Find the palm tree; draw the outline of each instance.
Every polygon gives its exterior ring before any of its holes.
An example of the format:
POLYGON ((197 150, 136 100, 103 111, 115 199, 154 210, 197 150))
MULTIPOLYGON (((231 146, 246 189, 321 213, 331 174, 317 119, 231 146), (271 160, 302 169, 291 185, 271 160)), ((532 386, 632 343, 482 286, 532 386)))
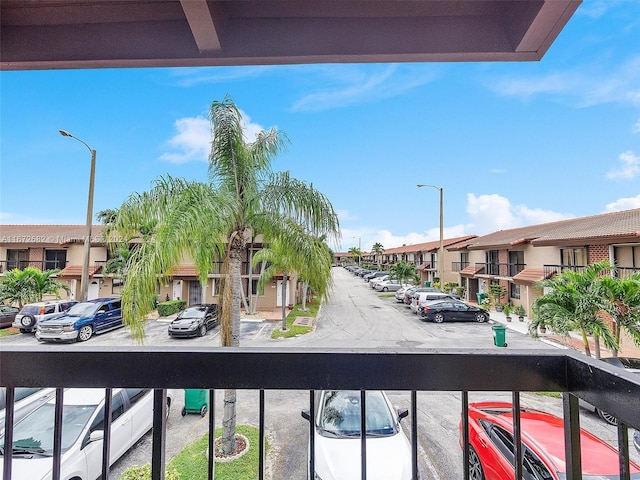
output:
MULTIPOLYGON (((213 101, 209 112, 212 128, 212 144, 209 159, 209 182, 203 183, 165 177, 158 179, 150 191, 133 195, 122 204, 113 227, 124 240, 134 238, 145 225, 143 240, 133 251, 129 260, 127 280, 122 291, 124 320, 138 337, 142 337, 144 317, 153 308, 148 299, 157 293, 158 286, 167 279, 173 267, 187 254, 193 259, 201 282, 204 286, 213 261, 222 258, 220 333, 221 345, 225 347, 239 347, 240 329, 240 308, 245 297, 241 281, 241 264, 247 257, 248 246, 257 234, 262 234, 266 243, 293 237, 292 224, 300 225, 311 235, 326 235, 337 239, 339 235, 338 217, 328 199, 311 185, 290 177, 289 172, 272 172, 271 163, 274 157, 283 150, 287 137, 276 129, 261 131, 251 143, 245 142, 241 113, 228 95, 223 101, 213 101)), ((221 453, 230 454, 235 453, 235 390, 225 390, 221 453)))
POLYGON ((57 280, 53 275, 57 274, 60 270, 49 270, 41 271, 34 267, 27 267, 23 270, 15 269, 6 272, 0 283, 0 302, 8 301, 11 303, 17 303, 20 309, 25 304, 40 301, 45 294, 54 294, 56 298, 60 298, 60 289, 70 293, 70 288, 57 280))
MULTIPOLYGON (((636 345, 640 345, 640 275, 637 274, 632 277, 623 279, 607 276, 600 277, 598 280, 603 293, 608 299, 612 307, 609 312, 613 321, 613 328, 616 346, 620 345, 622 331, 625 330, 633 340, 636 345)), ((612 351, 614 357, 618 355, 618 347, 614 347, 612 351)))
POLYGON ((384 248, 382 244, 378 242, 376 242, 372 247, 372 252, 376 254, 377 263, 378 269, 379 271, 381 268, 381 256, 384 251, 384 248))
POLYGON ((409 282, 417 282, 419 279, 418 275, 417 275, 415 266, 404 261, 401 261, 396 264, 391 266, 389 270, 391 278, 396 278, 401 284, 409 282))
MULTIPOLYGON (((617 348, 616 340, 607 324, 599 313, 603 311, 610 311, 611 308, 607 298, 603 296, 598 280, 606 270, 613 269, 607 261, 601 261, 588 266, 581 272, 566 270, 550 279, 539 282, 537 286, 551 288, 550 292, 536 299, 533 305, 534 319, 529 326, 531 335, 535 335, 534 329, 542 325, 551 327, 554 332, 566 335, 575 330, 580 332, 586 355, 591 356, 588 335, 593 335, 598 338, 602 338, 607 348, 617 348)), ((596 342, 596 358, 600 357, 599 346, 596 342)))
POLYGON ((354 259, 354 264, 356 261, 359 265, 360 263, 360 258, 362 254, 361 249, 357 247, 351 247, 348 251, 348 253, 352 255, 354 259))
MULTIPOLYGON (((292 232, 298 231, 298 233, 290 236, 286 235, 275 239, 266 247, 256 253, 253 258, 253 265, 263 262, 269 265, 261 274, 258 281, 258 291, 263 291, 265 283, 275 276, 278 272, 282 272, 283 279, 282 288, 282 329, 286 331, 286 286, 289 276, 295 272, 304 283, 304 289, 312 288, 321 299, 327 294, 328 288, 331 284, 331 265, 333 261, 333 254, 324 241, 324 235, 319 238, 304 233, 301 228, 293 227, 292 232)), ((307 293, 303 291, 303 310, 304 308, 304 299, 307 293)))

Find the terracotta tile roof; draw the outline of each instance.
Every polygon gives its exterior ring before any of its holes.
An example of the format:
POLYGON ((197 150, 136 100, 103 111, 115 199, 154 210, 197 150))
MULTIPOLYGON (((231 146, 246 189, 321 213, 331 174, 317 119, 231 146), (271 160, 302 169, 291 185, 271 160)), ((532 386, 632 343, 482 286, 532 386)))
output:
MULTIPOLYGON (((60 245, 72 243, 83 243, 85 234, 85 225, 0 225, 0 244, 37 244, 60 245)), ((105 244, 102 237, 103 225, 92 225, 91 244, 105 244)))
POLYGON ((484 265, 482 265, 470 264, 459 272, 461 276, 473 276, 483 271, 484 269, 484 265))
POLYGON ((174 277, 198 277, 195 265, 176 265, 171 269, 170 275, 174 277))
MULTIPOLYGON (((383 254, 411 253, 416 252, 435 251, 439 249, 440 243, 438 239, 434 241, 408 245, 404 245, 399 247, 389 248, 384 250, 383 254)), ((451 238, 447 239, 448 238, 443 239, 443 244, 444 248, 447 248, 462 242, 468 241, 476 237, 475 235, 467 235, 467 236, 451 238)))
POLYGON ((541 281, 550 276, 545 277, 543 268, 533 267, 527 267, 513 277, 513 282, 520 284, 534 284, 539 281, 541 281))
POLYGON ((577 218, 542 224, 499 231, 477 237, 471 241, 467 245, 470 250, 484 250, 492 248, 503 249, 526 243, 530 243, 535 246, 560 245, 568 245, 587 242, 593 244, 615 242, 624 243, 640 241, 640 209, 634 209, 619 212, 615 212, 586 217, 577 218))
POLYGON ((418 270, 422 270, 429 269, 431 264, 429 263, 431 262, 425 262, 421 264, 417 267, 418 270))
MULTIPOLYGON (((82 265, 68 265, 57 274, 59 276, 73 276, 82 277, 82 265)), ((102 265, 90 265, 88 271, 90 277, 92 276, 102 269, 102 265)))

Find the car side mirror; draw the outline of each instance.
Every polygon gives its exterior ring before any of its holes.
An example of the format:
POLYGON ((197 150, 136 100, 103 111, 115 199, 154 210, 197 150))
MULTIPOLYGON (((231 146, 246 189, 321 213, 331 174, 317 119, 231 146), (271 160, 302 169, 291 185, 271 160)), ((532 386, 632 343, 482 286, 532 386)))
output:
POLYGON ((305 420, 310 421, 310 414, 309 410, 304 409, 301 411, 301 415, 305 420))
POLYGON ((90 433, 89 439, 89 443, 101 440, 103 440, 104 436, 104 431, 102 430, 95 430, 90 433))
POLYGON ((409 413, 408 409, 404 408, 400 409, 398 409, 397 412, 399 420, 401 420, 409 415, 409 413))

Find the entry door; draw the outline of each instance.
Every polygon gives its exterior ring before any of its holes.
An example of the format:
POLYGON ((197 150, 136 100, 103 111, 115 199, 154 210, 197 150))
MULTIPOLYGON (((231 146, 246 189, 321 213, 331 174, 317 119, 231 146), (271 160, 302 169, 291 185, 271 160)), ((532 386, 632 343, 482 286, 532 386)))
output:
MULTIPOLYGON (((282 280, 278 280, 277 285, 277 302, 276 306, 282 306, 282 285, 283 281, 282 280)), ((290 301, 289 288, 289 284, 287 281, 286 290, 286 301, 285 305, 289 305, 290 301)))
POLYGON ((88 301, 89 300, 99 298, 99 284, 97 280, 93 280, 89 285, 87 296, 88 301))
POLYGON ((201 285, 199 281, 189 281, 189 292, 188 305, 202 304, 202 289, 201 285))
POLYGON ((173 296, 172 300, 180 300, 182 297, 182 281, 180 280, 174 280, 173 283, 173 288, 172 290, 173 296))

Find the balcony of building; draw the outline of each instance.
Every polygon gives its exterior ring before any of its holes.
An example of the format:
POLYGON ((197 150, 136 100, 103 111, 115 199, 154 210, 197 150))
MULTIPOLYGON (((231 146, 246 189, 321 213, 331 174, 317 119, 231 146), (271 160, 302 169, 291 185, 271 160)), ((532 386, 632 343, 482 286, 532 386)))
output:
MULTIPOLYGON (((390 390, 411 392, 409 428, 412 445, 413 477, 417 478, 419 449, 416 440, 421 427, 417 420, 417 396, 424 392, 461 392, 460 415, 465 421, 470 392, 510 392, 514 406, 515 450, 521 449, 519 422, 520 392, 562 392, 568 480, 581 479, 581 457, 579 439, 580 420, 578 398, 583 399, 618 418, 618 445, 621 479, 629 479, 628 428, 640 428, 640 411, 637 406, 640 390, 640 381, 631 374, 573 351, 563 350, 523 350, 516 353, 495 350, 357 349, 352 350, 244 348, 186 348, 136 347, 77 349, 70 346, 25 348, 7 346, 0 349, 0 385, 8 387, 8 407, 5 424, 3 479, 11 480, 12 404, 13 388, 20 386, 58 387, 58 414, 62 416, 61 401, 66 387, 94 388, 141 387, 154 389, 154 418, 152 440, 152 479, 164 479, 166 429, 165 406, 166 388, 210 389, 210 404, 214 404, 215 389, 257 390, 261 393, 255 408, 258 413, 260 438, 265 439, 265 390, 308 390, 313 399, 313 391, 323 389, 390 390), (216 368, 201 368, 205 364, 216 368)), ((265 442, 260 441, 259 479, 265 476, 265 442)), ((59 446, 54 452, 54 472, 59 472, 61 452, 59 446)), ((461 452, 463 471, 468 472, 468 456, 461 452)), ((527 478, 518 464, 515 478, 527 478)), ((215 425, 214 414, 210 413, 209 432, 215 425)), ((61 431, 57 426, 53 437, 60 439, 61 431)), ((361 479, 366 479, 367 473, 364 468, 361 479)), ((307 460, 313 464, 313 455, 307 460)), ((209 462, 213 451, 210 447, 209 462)))

